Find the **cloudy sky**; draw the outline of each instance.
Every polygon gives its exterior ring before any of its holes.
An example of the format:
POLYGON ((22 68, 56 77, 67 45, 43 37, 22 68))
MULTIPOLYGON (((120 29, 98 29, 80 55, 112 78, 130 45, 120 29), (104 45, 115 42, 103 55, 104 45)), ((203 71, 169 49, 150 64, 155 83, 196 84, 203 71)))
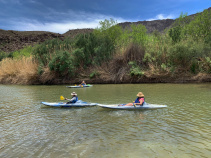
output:
POLYGON ((211 0, 0 0, 0 29, 7 30, 30 31, 48 31, 58 33, 64 33, 69 30, 73 29, 86 28, 96 28, 101 21, 112 18, 118 22, 132 22, 148 20, 167 19, 174 19, 178 17, 181 13, 194 14, 198 12, 201 12, 205 9, 211 7, 211 0))

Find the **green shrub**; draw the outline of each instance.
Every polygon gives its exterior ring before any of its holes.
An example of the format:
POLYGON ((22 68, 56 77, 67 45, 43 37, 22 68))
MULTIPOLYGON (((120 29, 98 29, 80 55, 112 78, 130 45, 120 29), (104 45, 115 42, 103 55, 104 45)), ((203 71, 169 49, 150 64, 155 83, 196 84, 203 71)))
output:
POLYGON ((100 74, 96 71, 94 71, 89 75, 90 79, 94 78, 100 74))
POLYGON ((123 29, 118 25, 117 21, 116 21, 111 18, 110 19, 110 20, 105 19, 104 21, 100 21, 99 23, 100 27, 95 29, 94 31, 94 35, 97 36, 101 36, 102 38, 106 36, 111 42, 114 45, 116 45, 119 39, 123 32, 123 29))
POLYGON ((87 66, 83 64, 85 64, 84 61, 90 62, 88 61, 86 61, 90 59, 88 59, 86 60, 86 57, 84 53, 84 48, 76 48, 72 53, 74 56, 74 62, 76 66, 81 66, 79 65, 83 66, 87 66))
POLYGON ((161 69, 164 71, 168 70, 167 69, 167 65, 163 63, 161 65, 161 69))
POLYGON ((8 53, 4 52, 0 52, 0 61, 5 58, 8 57, 8 53))
POLYGON ((169 48, 169 60, 171 65, 180 66, 188 68, 188 67, 191 63, 193 59, 194 60, 199 57, 204 56, 204 50, 203 43, 193 42, 195 41, 190 40, 188 41, 182 41, 173 45, 169 48))
POLYGON ((130 70, 130 75, 133 76, 139 76, 139 77, 144 75, 144 73, 136 63, 137 62, 131 61, 128 63, 131 67, 130 70))
MULTIPOLYGON (((65 50, 69 51, 66 49, 68 45, 67 44, 68 39, 67 39, 63 41, 59 39, 55 38, 57 39, 48 40, 44 42, 41 44, 35 46, 33 50, 33 53, 32 53, 39 62, 40 63, 44 64, 42 65, 44 66, 48 65, 48 64, 51 59, 52 54, 56 53, 54 52, 60 50, 65 50)), ((70 40, 69 41, 70 43, 70 40)))
POLYGON ((169 30, 169 35, 171 38, 174 44, 175 43, 176 43, 180 41, 181 39, 181 27, 179 26, 172 28, 169 30))
POLYGON ((206 58, 202 58, 200 62, 199 60, 199 69, 202 73, 203 72, 211 73, 211 57, 204 57, 206 58))
POLYGON ((56 52, 52 57, 52 58, 49 63, 48 65, 51 71, 54 71, 58 73, 62 76, 68 75, 70 76, 74 75, 75 71, 75 68, 73 64, 73 59, 70 54, 69 52, 65 51, 56 51, 56 52))
POLYGON ((24 56, 27 57, 31 56, 33 51, 33 47, 32 46, 28 46, 24 48, 10 53, 10 55, 11 57, 16 59, 20 58, 24 56))
POLYGON ((82 65, 86 68, 87 66, 94 65, 100 65, 101 63, 101 62, 109 60, 112 56, 114 51, 114 46, 112 40, 107 36, 102 36, 104 35, 89 33, 91 34, 80 35, 75 39, 75 43, 74 45, 75 49, 73 52, 75 61, 79 64, 77 65, 82 65))
POLYGON ((156 60, 154 59, 156 58, 152 57, 152 55, 150 53, 145 53, 143 60, 143 62, 150 63, 151 63, 156 60))
POLYGON ((145 26, 141 24, 135 25, 136 24, 132 24, 131 26, 132 32, 131 30, 130 36, 131 36, 133 41, 132 42, 136 44, 142 44, 140 45, 144 46, 147 38, 147 30, 145 26))
POLYGON ((192 60, 190 68, 191 72, 195 74, 197 73, 197 71, 199 68, 197 60, 192 60))
POLYGON ((211 27, 211 10, 204 10, 204 11, 196 16, 193 21, 192 21, 186 26, 188 35, 190 35, 193 39, 199 41, 197 40, 201 40, 205 41, 210 38, 209 37, 211 32, 210 25, 211 27))

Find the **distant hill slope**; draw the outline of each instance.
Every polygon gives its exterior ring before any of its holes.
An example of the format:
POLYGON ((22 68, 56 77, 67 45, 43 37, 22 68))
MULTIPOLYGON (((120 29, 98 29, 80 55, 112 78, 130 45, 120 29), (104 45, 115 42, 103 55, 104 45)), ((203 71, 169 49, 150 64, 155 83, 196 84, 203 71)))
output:
MULTIPOLYGON (((0 51, 9 52, 21 49, 25 47, 26 46, 38 44, 50 39, 57 38, 64 39, 65 37, 69 37, 73 38, 78 34, 89 33, 93 31, 93 29, 87 29, 89 28, 85 29, 78 29, 70 30, 63 34, 41 31, 22 31, 2 30, 0 28, 0 51)), ((152 33, 154 30, 158 30, 159 32, 163 32, 166 28, 170 28, 174 22, 176 20, 171 19, 167 19, 165 20, 143 21, 133 22, 129 22, 119 23, 118 25, 122 26, 123 28, 130 27, 131 24, 141 24, 145 25, 148 33, 152 33)), ((193 17, 200 13, 195 13, 197 14, 189 15, 193 17)), ((207 9, 211 11, 211 7, 207 9)))
POLYGON ((6 31, 4 30, 0 30, 0 51, 9 52, 21 49, 25 47, 26 46, 33 45, 35 44, 44 42, 46 40, 56 38, 62 38, 63 36, 59 34, 55 33, 40 31, 14 31, 10 30, 6 31))
MULTIPOLYGON (((130 27, 131 24, 141 24, 145 26, 147 30, 148 33, 151 33, 156 30, 160 32, 162 32, 166 29, 171 28, 172 24, 176 21, 173 19, 164 19, 166 20, 162 20, 146 21, 130 22, 119 23, 119 25, 123 27, 124 28, 130 27)), ((193 19, 194 17, 195 16, 201 13, 195 13, 197 14, 188 15, 193 19)), ((211 10, 211 6, 210 8, 206 9, 207 10, 211 10)))
POLYGON ((63 34, 63 36, 68 37, 74 38, 76 35, 81 34, 89 33, 93 32, 94 29, 88 28, 86 29, 78 29, 70 30, 63 34))
POLYGON ((162 20, 146 21, 130 22, 119 23, 120 26, 124 28, 126 28, 130 26, 132 24, 137 24, 135 25, 141 24, 145 26, 147 30, 148 33, 151 33, 156 30, 160 32, 162 32, 167 28, 168 28, 173 24, 175 20, 171 19, 164 19, 166 20, 162 20))

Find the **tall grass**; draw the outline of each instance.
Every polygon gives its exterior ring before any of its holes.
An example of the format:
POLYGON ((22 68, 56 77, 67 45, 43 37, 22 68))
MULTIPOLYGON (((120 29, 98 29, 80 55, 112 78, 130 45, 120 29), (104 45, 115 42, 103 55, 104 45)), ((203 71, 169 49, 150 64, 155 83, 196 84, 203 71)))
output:
POLYGON ((6 58, 1 61, 0 66, 0 82, 3 83, 22 84, 32 84, 37 82, 38 80, 38 76, 37 72, 38 66, 37 62, 35 62, 31 56, 29 57, 24 57, 17 59, 6 58))

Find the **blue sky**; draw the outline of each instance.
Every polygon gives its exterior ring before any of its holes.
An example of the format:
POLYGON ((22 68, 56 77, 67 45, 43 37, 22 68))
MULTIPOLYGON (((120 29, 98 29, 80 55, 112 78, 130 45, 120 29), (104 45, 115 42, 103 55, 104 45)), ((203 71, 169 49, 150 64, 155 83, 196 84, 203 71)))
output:
POLYGON ((211 0, 73 0, 6 0, 0 0, 0 29, 7 30, 30 31, 48 31, 58 33, 64 33, 69 30, 73 29, 88 28, 96 28, 101 21, 112 18, 119 23, 128 21, 129 22, 143 21, 163 19, 174 19, 178 17, 181 13, 194 14, 198 12, 201 12, 205 9, 211 7, 211 0))

